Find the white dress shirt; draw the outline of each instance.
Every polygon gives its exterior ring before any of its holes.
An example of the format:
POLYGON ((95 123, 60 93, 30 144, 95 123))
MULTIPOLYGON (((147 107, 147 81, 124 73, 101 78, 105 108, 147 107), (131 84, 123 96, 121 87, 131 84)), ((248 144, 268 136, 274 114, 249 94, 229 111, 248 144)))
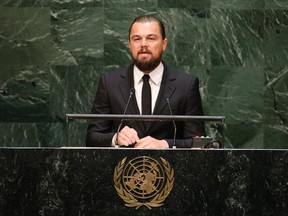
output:
MULTIPOLYGON (((148 74, 150 77, 149 83, 151 88, 151 102, 152 108, 151 106, 152 113, 153 113, 160 88, 163 74, 164 70, 164 66, 163 66, 162 62, 161 62, 158 67, 149 73, 148 74)), ((145 73, 141 71, 134 65, 134 81, 135 95, 140 112, 141 115, 142 113, 142 99, 141 101, 142 95, 142 90, 143 82, 142 78, 145 73)))

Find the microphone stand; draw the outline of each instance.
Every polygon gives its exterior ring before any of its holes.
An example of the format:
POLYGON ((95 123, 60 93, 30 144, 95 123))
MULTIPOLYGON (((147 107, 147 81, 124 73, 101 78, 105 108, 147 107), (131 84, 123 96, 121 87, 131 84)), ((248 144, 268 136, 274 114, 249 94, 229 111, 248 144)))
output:
MULTIPOLYGON (((176 148, 176 137, 177 129, 176 124, 174 120, 172 120, 174 128, 174 132, 173 143, 173 148, 176 148)), ((169 98, 166 98, 166 100, 169 110, 171 116, 173 116, 172 110, 170 105, 170 101, 169 98)))
MULTIPOLYGON (((123 115, 125 115, 127 111, 128 107, 130 103, 130 101, 135 91, 135 90, 136 89, 132 88, 131 87, 128 100, 124 110, 123 115)), ((120 129, 122 126, 124 119, 121 119, 120 123, 117 129, 116 139, 116 143, 114 144, 118 145, 118 143, 119 145, 118 140, 120 129)))

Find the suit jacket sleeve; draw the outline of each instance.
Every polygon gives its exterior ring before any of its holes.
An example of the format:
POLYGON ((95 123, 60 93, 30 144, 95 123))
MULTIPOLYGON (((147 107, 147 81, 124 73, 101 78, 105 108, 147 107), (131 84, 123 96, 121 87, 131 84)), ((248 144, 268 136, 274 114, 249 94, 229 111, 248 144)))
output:
MULTIPOLYGON (((93 146, 97 146, 108 147, 112 145, 112 138, 115 134, 112 130, 112 122, 109 120, 93 120, 89 125, 87 129, 86 138, 86 146, 90 147, 93 146)), ((92 107, 91 113, 94 114, 110 114, 111 112, 111 108, 108 96, 108 93, 104 75, 102 74, 100 78, 98 87, 94 101, 92 107)))

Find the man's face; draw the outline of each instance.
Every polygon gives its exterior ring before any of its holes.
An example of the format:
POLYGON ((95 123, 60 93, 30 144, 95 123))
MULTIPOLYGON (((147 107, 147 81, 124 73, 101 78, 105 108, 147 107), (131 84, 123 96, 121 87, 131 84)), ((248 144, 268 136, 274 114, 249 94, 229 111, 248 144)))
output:
POLYGON ((162 39, 160 28, 157 22, 153 21, 144 23, 138 22, 134 23, 131 30, 129 41, 129 45, 133 60, 137 67, 142 71, 149 73, 157 67, 161 61, 163 52, 166 48, 168 42, 166 38, 162 39))

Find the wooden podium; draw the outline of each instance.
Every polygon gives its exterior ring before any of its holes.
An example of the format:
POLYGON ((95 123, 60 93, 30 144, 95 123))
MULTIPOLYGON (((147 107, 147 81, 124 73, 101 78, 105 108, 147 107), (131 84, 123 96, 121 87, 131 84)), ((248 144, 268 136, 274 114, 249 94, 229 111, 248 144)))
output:
POLYGON ((0 215, 27 215, 31 216, 36 215, 78 215, 158 215, 210 215, 287 215, 288 181, 288 152, 284 150, 250 150, 210 149, 206 150, 180 149, 158 150, 144 150, 113 148, 0 148, 0 215))

